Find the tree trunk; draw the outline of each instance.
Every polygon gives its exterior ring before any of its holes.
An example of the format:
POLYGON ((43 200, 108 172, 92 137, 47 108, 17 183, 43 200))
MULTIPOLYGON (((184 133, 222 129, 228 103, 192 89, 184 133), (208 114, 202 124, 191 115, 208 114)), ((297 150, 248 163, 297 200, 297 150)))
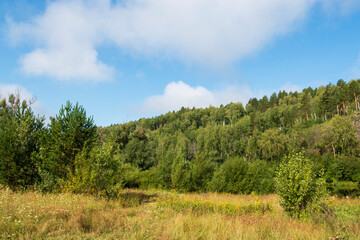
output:
POLYGON ((358 103, 356 93, 354 90, 354 97, 356 109, 358 109, 358 103))

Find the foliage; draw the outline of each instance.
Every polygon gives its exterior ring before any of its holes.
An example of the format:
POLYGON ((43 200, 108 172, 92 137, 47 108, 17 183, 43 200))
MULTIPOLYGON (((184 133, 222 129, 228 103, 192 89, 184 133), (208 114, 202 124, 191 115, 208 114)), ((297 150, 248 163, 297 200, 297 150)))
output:
POLYGON ((311 204, 316 204, 322 201, 326 195, 325 181, 320 173, 316 179, 316 175, 313 171, 313 165, 308 158, 304 157, 302 153, 295 153, 289 156, 280 164, 276 173, 275 182, 276 192, 280 198, 279 200, 281 205, 290 215, 299 217, 301 212, 307 208, 311 204))
POLYGON ((250 193, 252 189, 252 183, 253 179, 249 174, 249 167, 247 163, 243 159, 239 158, 232 158, 234 159, 229 159, 224 162, 219 169, 215 172, 211 182, 209 184, 209 190, 219 192, 238 193, 236 194, 245 193, 250 193))
POLYGON ((42 174, 43 184, 47 176, 48 177, 52 178, 56 185, 44 190, 51 190, 51 188, 57 187, 66 181, 68 176, 74 174, 76 164, 75 160, 77 155, 86 148, 91 149, 94 145, 96 141, 96 126, 94 125, 93 118, 87 116, 84 108, 78 104, 74 106, 68 101, 65 106, 62 106, 58 114, 55 118, 51 118, 51 122, 44 133, 40 142, 40 151, 38 157, 40 162, 39 167, 43 175, 42 174))
POLYGON ((75 169, 74 174, 70 172, 69 179, 66 184, 66 189, 67 189, 73 192, 82 193, 90 193, 99 196, 113 197, 117 196, 118 192, 122 187, 123 183, 120 169, 121 167, 121 162, 119 154, 118 154, 112 139, 109 139, 100 146, 96 146, 87 154, 86 150, 77 155, 75 161, 75 169))
POLYGON ((288 140, 285 134, 283 134, 279 133, 279 130, 275 129, 269 129, 262 133, 262 134, 259 141, 258 142, 259 147, 260 147, 263 158, 263 159, 267 159, 272 160, 281 157, 286 153, 287 149, 288 140))
POLYGON ((28 102, 22 103, 19 97, 14 95, 1 101, 0 116, 0 183, 15 188, 31 187, 50 192, 65 190, 80 193, 88 193, 113 197, 120 188, 151 188, 172 189, 184 192, 200 192, 209 191, 239 193, 256 193, 265 194, 274 192, 274 176, 283 156, 293 151, 303 151, 305 157, 313 164, 316 171, 323 169, 328 189, 333 195, 359 195, 360 169, 359 155, 360 119, 358 99, 360 94, 360 80, 343 81, 339 80, 336 85, 332 84, 292 92, 280 91, 271 95, 250 99, 246 105, 235 103, 199 109, 182 107, 179 111, 174 111, 151 118, 145 118, 121 124, 97 128, 82 106, 67 102, 45 127, 43 123, 44 119, 34 116, 28 102))
POLYGON ((125 151, 125 157, 126 161, 143 170, 146 170, 150 168, 153 164, 153 160, 151 154, 151 146, 149 143, 144 131, 140 126, 136 131, 129 136, 130 139, 126 146, 125 151))
POLYGON ((31 102, 25 100, 21 101, 20 96, 11 94, 8 99, 2 99, 0 106, 0 184, 6 185, 14 189, 19 187, 24 188, 34 185, 38 180, 39 173, 36 167, 37 162, 33 156, 40 150, 38 144, 43 128, 43 123, 44 119, 39 117, 35 117, 30 106, 31 102))

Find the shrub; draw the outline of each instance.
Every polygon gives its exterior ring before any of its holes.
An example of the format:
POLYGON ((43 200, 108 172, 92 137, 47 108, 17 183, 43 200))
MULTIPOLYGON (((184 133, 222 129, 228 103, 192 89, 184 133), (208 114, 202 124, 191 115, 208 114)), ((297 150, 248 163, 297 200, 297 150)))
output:
POLYGON ((324 198, 326 194, 326 190, 325 181, 322 177, 323 173, 321 171, 316 177, 316 173, 313 170, 313 163, 301 153, 295 153, 285 158, 285 161, 280 164, 275 176, 275 183, 276 193, 278 194, 280 203, 284 210, 290 214, 290 216, 295 216, 299 217, 301 212, 307 208, 311 204, 316 204, 321 202, 324 198))
POLYGON ((88 154, 85 149, 76 156, 75 161, 74 174, 70 173, 68 177, 68 180, 65 185, 65 190, 77 193, 90 193, 99 196, 111 198, 112 197, 116 197, 120 189, 122 189, 123 183, 121 177, 121 171, 122 163, 119 155, 117 151, 113 140, 110 138, 101 145, 93 147, 88 154))
POLYGON ((235 194, 244 193, 249 193, 252 191, 253 179, 249 174, 249 167, 247 163, 243 159, 239 158, 232 158, 225 161, 218 170, 216 170, 213 177, 211 182, 209 182, 208 187, 209 191, 226 192, 235 194))

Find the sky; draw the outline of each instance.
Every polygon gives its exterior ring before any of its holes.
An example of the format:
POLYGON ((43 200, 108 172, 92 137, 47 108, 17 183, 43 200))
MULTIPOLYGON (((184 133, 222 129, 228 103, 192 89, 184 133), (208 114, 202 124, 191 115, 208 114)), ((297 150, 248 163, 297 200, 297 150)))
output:
POLYGON ((225 105, 231 102, 242 102, 245 106, 249 98, 272 94, 280 90, 299 91, 310 86, 314 88, 331 83, 335 84, 340 79, 347 81, 360 78, 360 0, 142 0, 1 0, 0 5, 0 95, 5 97, 12 92, 18 91, 23 99, 36 99, 32 106, 35 114, 47 117, 56 115, 61 107, 68 101, 82 105, 98 126, 107 126, 158 115, 185 107, 203 107, 225 105))

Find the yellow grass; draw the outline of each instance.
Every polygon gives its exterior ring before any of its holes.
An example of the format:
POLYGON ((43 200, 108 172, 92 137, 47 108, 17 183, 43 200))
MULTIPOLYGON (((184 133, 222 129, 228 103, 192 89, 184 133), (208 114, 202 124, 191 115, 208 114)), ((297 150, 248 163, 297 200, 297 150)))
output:
MULTIPOLYGON (((93 197, 66 193, 58 194, 43 194, 36 192, 15 193, 3 188, 0 192, 0 239, 334 239, 338 236, 356 240, 360 234, 359 221, 349 222, 344 226, 336 227, 310 221, 291 219, 282 212, 275 195, 268 196, 216 194, 180 194, 158 191, 125 190, 116 200, 109 200, 94 199, 93 197), (264 205, 269 204, 273 207, 265 211, 257 211, 235 214, 230 214, 221 210, 209 210, 209 204, 216 206, 237 206, 264 205), (177 205, 163 205, 164 201, 169 201, 169 199, 189 207, 177 209, 177 205), (349 229, 341 229, 345 226, 349 229)), ((360 207, 360 200, 344 200, 334 199, 332 204, 338 206, 345 207, 360 207)))

